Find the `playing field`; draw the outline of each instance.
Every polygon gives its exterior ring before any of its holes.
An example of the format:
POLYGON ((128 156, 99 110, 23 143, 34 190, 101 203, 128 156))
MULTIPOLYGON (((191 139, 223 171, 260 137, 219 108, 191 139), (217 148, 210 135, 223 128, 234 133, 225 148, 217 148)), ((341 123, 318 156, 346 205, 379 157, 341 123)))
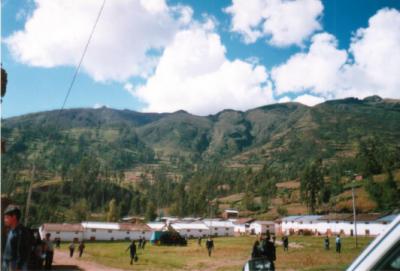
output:
MULTIPOLYGON (((202 248, 198 245, 196 240, 189 241, 188 247, 163 247, 147 244, 145 250, 139 250, 139 260, 131 266, 129 263, 129 254, 126 250, 129 244, 128 242, 101 242, 87 243, 85 253, 82 260, 98 262, 103 265, 124 269, 135 270, 241 270, 242 266, 249 258, 255 237, 249 237, 236 237, 214 238, 215 250, 212 257, 208 257, 203 241, 202 248)), ((354 238, 348 237, 342 238, 342 254, 337 254, 334 250, 334 238, 331 238, 331 250, 327 251, 323 250, 323 237, 293 236, 289 238, 290 244, 289 252, 284 252, 282 246, 277 245, 277 255, 276 268, 279 270, 343 270, 356 258, 367 244, 372 241, 372 238, 359 237, 359 248, 355 249, 354 238)), ((68 245, 64 242, 61 249, 66 250, 68 245)))

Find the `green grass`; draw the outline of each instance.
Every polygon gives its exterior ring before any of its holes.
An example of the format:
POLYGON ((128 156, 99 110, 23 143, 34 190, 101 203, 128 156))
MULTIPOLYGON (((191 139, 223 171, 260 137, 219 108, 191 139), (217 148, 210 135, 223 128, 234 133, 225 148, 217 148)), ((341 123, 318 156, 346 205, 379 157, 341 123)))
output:
MULTIPOLYGON (((139 261, 132 266, 129 263, 129 253, 125 251, 130 242, 99 242, 87 243, 83 260, 94 261, 104 265, 118 268, 136 270, 216 270, 220 271, 241 270, 242 266, 249 258, 253 242, 255 241, 255 237, 245 237, 235 237, 217 238, 214 240, 216 249, 211 257, 208 257, 203 240, 203 246, 199 247, 196 240, 191 240, 187 247, 164 247, 147 244, 144 251, 139 250, 139 261)), ((288 252, 284 252, 281 246, 277 245, 277 258, 276 265, 277 269, 312 270, 343 270, 359 255, 364 247, 372 241, 372 238, 359 238, 359 249, 355 249, 354 238, 346 237, 342 239, 342 254, 336 254, 333 247, 328 251, 323 250, 323 237, 293 236, 289 238, 290 243, 296 243, 299 248, 290 248, 288 252)), ((61 248, 67 250, 67 244, 63 244, 61 248)), ((334 245, 334 238, 331 238, 331 246, 334 245)))

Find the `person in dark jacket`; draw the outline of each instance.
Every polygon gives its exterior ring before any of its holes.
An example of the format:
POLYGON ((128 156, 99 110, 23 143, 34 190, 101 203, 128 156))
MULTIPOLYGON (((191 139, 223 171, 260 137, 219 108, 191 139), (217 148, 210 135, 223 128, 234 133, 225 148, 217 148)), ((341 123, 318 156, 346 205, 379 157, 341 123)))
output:
POLYGON ((127 249, 127 250, 125 251, 130 250, 130 260, 131 258, 130 263, 132 266, 133 262, 133 261, 137 261, 136 249, 136 245, 135 241, 132 241, 130 245, 127 249))
POLYGON ((329 250, 330 248, 330 241, 328 236, 327 235, 324 239, 324 246, 325 250, 329 250))
POLYGON ((270 261, 271 265, 271 270, 275 270, 274 267, 274 262, 276 259, 276 250, 275 246, 271 240, 270 241, 270 236, 268 233, 263 241, 262 246, 262 256, 266 258, 270 261))
POLYGON ((82 257, 83 252, 85 248, 84 241, 82 240, 79 245, 78 247, 79 253, 79 257, 82 257))
POLYGON ((72 258, 75 250, 75 245, 74 241, 72 241, 69 246, 70 257, 72 258))
POLYGON ((45 237, 44 244, 45 242, 45 269, 47 270, 51 270, 53 261, 54 253, 53 242, 52 244, 51 238, 50 240, 51 234, 49 233, 47 233, 45 237))
POLYGON ((262 255, 260 248, 260 242, 257 240, 256 240, 253 246, 252 253, 251 255, 252 259, 261 257, 262 255))
POLYGON ((340 235, 337 235, 335 242, 336 244, 336 252, 340 254, 341 252, 341 240, 340 235))
POLYGON ((211 237, 210 236, 206 242, 206 247, 208 252, 209 258, 211 255, 211 253, 214 248, 214 243, 211 237))
POLYGON ((288 236, 286 235, 282 237, 282 240, 284 251, 288 251, 289 245, 289 243, 288 236))
POLYGON ((5 242, 5 246, 3 254, 3 259, 2 270, 27 270, 32 247, 32 240, 30 231, 20 223, 21 212, 18 206, 14 205, 9 205, 4 212, 4 224, 10 229, 7 235, 5 242))

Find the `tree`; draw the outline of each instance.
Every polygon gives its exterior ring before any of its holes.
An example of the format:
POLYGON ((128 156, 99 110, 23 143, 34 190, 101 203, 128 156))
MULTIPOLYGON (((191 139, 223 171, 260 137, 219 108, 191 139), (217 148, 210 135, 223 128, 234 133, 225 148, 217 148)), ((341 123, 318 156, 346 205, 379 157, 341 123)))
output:
POLYGON ((80 199, 80 200, 71 206, 71 208, 67 211, 65 216, 68 221, 71 222, 81 222, 86 220, 88 216, 89 212, 89 208, 86 199, 80 199))
POLYGON ((153 202, 149 202, 147 206, 145 217, 147 221, 154 221, 157 217, 156 211, 156 207, 154 203, 153 202))
POLYGON ((324 182, 322 170, 322 163, 321 159, 307 165, 302 175, 301 180, 301 194, 303 202, 305 202, 309 210, 309 212, 313 214, 321 201, 321 191, 324 185, 324 182))
POLYGON ((391 171, 389 171, 387 175, 387 177, 382 185, 382 190, 383 206, 384 210, 392 210, 396 208, 399 208, 400 204, 400 192, 394 179, 391 171))
POLYGON ((113 199, 109 202, 109 209, 107 215, 107 221, 110 222, 116 222, 118 219, 118 210, 117 206, 116 201, 117 200, 113 199))

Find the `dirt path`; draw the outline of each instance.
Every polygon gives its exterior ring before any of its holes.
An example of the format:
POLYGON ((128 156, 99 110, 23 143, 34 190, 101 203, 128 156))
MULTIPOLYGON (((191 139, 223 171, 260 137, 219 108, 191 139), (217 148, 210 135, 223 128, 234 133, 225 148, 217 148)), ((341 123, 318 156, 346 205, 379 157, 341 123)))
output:
POLYGON ((59 250, 55 250, 54 261, 54 265, 74 265, 85 271, 125 271, 122 269, 118 269, 102 265, 97 263, 84 260, 80 259, 75 256, 72 258, 70 258, 68 253, 59 250))

